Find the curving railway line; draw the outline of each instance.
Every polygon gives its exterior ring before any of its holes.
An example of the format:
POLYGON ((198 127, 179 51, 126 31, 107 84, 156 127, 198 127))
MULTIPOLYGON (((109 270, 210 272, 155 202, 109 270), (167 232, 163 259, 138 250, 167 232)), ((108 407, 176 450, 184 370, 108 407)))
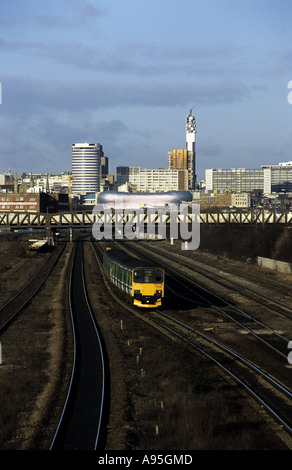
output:
POLYGON ((17 316, 28 304, 40 290, 65 250, 66 245, 57 246, 57 247, 44 262, 38 270, 25 286, 24 286, 4 305, 0 309, 0 334, 4 332, 7 327, 15 320, 17 316))
MULTIPOLYGON (((272 418, 272 424, 291 449, 292 447, 292 422, 291 401, 292 393, 291 382, 287 360, 287 349, 288 337, 280 333, 241 308, 207 289, 193 279, 190 273, 192 268, 189 264, 187 273, 181 263, 185 263, 181 257, 175 260, 168 251, 162 254, 151 245, 151 249, 146 248, 147 244, 131 242, 122 242, 119 246, 142 258, 153 259, 166 270, 166 286, 175 308, 166 307, 147 313, 141 313, 133 307, 125 306, 129 310, 157 328, 165 334, 183 343, 189 348, 193 348, 217 366, 249 393, 272 418), (246 334, 241 334, 244 329, 246 334), (269 340, 264 339, 269 335, 269 340)), ((285 313, 281 308, 278 316, 289 315, 289 306, 285 306, 285 313)), ((96 253, 99 253, 95 242, 96 253)), ((222 276, 218 281, 222 282, 222 276)), ((239 286, 234 287, 237 291, 239 286)))
MULTIPOLYGON (((151 253, 165 257, 166 255, 168 259, 178 263, 180 268, 184 268, 189 269, 191 275, 199 275, 208 281, 215 281, 218 286, 222 286, 224 289, 228 288, 238 294, 244 295, 244 297, 263 305, 267 308, 279 314, 285 315, 289 318, 292 318, 292 306, 269 295, 262 290, 260 290, 252 285, 253 283, 257 284, 262 283, 262 277, 252 274, 248 271, 248 283, 243 284, 243 279, 236 280, 234 276, 220 270, 220 272, 214 272, 211 266, 207 267, 204 262, 204 265, 186 257, 173 252, 167 251, 161 247, 158 247, 151 244, 151 253)), ((280 282, 278 283, 279 287, 287 291, 287 287, 280 282)), ((147 244, 143 244, 143 248, 147 249, 147 244)), ((272 287, 270 283, 269 288, 272 287)))
MULTIPOLYGON (((291 326, 286 329, 292 314, 292 309, 288 304, 266 296, 248 286, 243 287, 235 280, 201 266, 186 258, 160 248, 153 243, 122 242, 118 246, 133 253, 138 257, 152 259, 166 269, 166 287, 170 301, 158 309, 145 312, 125 303, 112 292, 109 285, 105 282, 112 296, 126 309, 164 334, 183 345, 191 351, 195 351, 217 367, 260 405, 271 425, 284 441, 288 448, 292 448, 291 369, 287 361, 287 344, 290 338, 291 326), (244 308, 244 297, 248 308, 244 308)), ((100 332, 89 303, 84 278, 83 253, 83 241, 78 239, 70 276, 69 303, 74 343, 71 376, 60 417, 50 444, 50 450, 96 450, 103 448, 104 424, 107 418, 105 408, 107 400, 107 357, 100 332)), ((33 278, 14 298, 1 309, 0 333, 6 329, 42 286, 63 252, 64 247, 60 246, 53 252, 33 278)), ((102 243, 92 242, 92 247, 101 268, 102 243)))
POLYGON ((84 280, 83 253, 83 244, 81 240, 77 244, 73 267, 70 280, 69 301, 74 340, 74 354, 71 378, 66 399, 56 431, 49 450, 98 450, 102 437, 102 430, 103 410, 105 398, 105 354, 102 339, 89 304, 84 280))
MULTIPOLYGON (((285 304, 246 286, 242 286, 233 280, 223 278, 215 273, 212 273, 180 257, 174 256, 168 252, 151 248, 151 251, 144 246, 137 249, 137 245, 131 245, 130 249, 145 256, 155 257, 156 261, 163 264, 168 270, 168 278, 173 280, 172 284, 167 287, 178 297, 180 297, 195 305, 200 303, 213 308, 216 316, 221 315, 223 319, 236 323, 239 326, 252 336, 279 355, 281 359, 287 362, 287 346, 292 332, 289 321, 284 324, 287 329, 286 334, 279 332, 276 328, 269 326, 268 321, 275 322, 275 318, 292 318, 292 306, 285 304), (207 288, 193 278, 194 273, 198 273, 204 277, 207 281, 215 281, 219 288, 227 288, 238 297, 248 299, 248 308, 242 308, 240 303, 235 303, 207 288), (261 319, 266 311, 273 310, 273 317, 265 315, 265 320, 261 319), (250 293, 251 289, 258 295, 251 298, 250 293), (261 306, 261 311, 258 310, 257 304, 261 306), (171 259, 174 263, 170 266, 171 259), (189 268, 186 273, 185 267, 189 268)), ((283 329, 284 320, 281 325, 283 329)))
MULTIPOLYGON (((75 244, 73 260, 69 264, 70 268, 69 279, 68 299, 70 320, 72 333, 73 345, 71 358, 64 352, 67 363, 65 367, 70 367, 69 378, 64 394, 63 384, 60 397, 56 401, 58 411, 51 409, 51 428, 48 432, 49 438, 45 437, 46 444, 50 450, 96 450, 102 448, 104 441, 103 423, 107 417, 104 410, 106 389, 106 375, 107 361, 104 344, 90 306, 85 285, 83 259, 83 242, 81 238, 75 244)), ((56 247, 33 276, 0 310, 0 336, 14 325, 16 320, 34 298, 41 294, 40 289, 49 287, 46 282, 59 260, 63 261, 62 254, 66 251, 67 243, 56 247)), ((62 385, 67 379, 60 378, 62 385)), ((50 282, 54 281, 51 275, 50 282)))

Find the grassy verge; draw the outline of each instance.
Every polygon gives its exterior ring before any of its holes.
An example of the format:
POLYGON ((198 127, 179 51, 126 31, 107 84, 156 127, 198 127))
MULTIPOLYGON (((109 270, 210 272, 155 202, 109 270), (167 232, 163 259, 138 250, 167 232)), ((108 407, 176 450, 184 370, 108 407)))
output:
POLYGON ((90 301, 107 346, 110 366, 111 400, 108 430, 107 449, 169 450, 254 449, 276 449, 283 448, 283 444, 272 434, 236 384, 222 376, 210 363, 199 355, 186 350, 166 337, 113 302, 106 289, 89 247, 86 247, 86 269, 90 301))
POLYGON ((46 448, 48 435, 50 435, 50 429, 46 426, 51 420, 52 414, 59 409, 52 405, 54 401, 58 407, 58 394, 61 389, 63 356, 66 345, 68 328, 66 318, 67 314, 66 303, 64 296, 68 266, 70 259, 70 252, 68 252, 63 265, 57 266, 38 295, 5 333, 1 337, 3 363, 0 369, 0 380, 1 384, 0 393, 0 449, 18 450, 23 449, 35 449, 46 448))

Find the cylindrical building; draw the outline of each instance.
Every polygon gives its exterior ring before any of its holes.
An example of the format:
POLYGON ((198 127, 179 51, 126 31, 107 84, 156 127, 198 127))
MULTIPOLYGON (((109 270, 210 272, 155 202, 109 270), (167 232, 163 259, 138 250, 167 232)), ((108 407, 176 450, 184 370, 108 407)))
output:
POLYGON ((72 144, 72 192, 75 193, 99 192, 100 190, 100 172, 101 156, 103 156, 102 146, 97 143, 91 143, 86 142, 82 143, 76 143, 72 144))

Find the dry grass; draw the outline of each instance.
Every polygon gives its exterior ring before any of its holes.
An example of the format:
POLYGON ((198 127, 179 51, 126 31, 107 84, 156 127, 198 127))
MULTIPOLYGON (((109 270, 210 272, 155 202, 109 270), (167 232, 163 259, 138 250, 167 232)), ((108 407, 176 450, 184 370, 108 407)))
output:
POLYGON ((269 434, 266 427, 250 404, 244 397, 238 386, 224 377, 208 362, 199 355, 189 352, 114 303, 105 288, 100 274, 94 263, 91 251, 87 250, 86 264, 90 301, 104 337, 108 350, 111 378, 111 412, 108 425, 108 436, 106 449, 169 450, 254 449, 280 449, 282 445, 275 436, 269 434))
POLYGON ((1 383, 0 401, 1 405, 0 426, 0 448, 8 449, 14 446, 12 438, 17 439, 21 436, 13 436, 15 430, 19 427, 23 430, 26 424, 23 419, 22 415, 30 406, 31 401, 35 396, 38 391, 38 386, 46 379, 45 372, 49 357, 43 335, 37 329, 37 324, 28 331, 28 325, 19 320, 17 327, 21 329, 21 333, 15 332, 14 341, 9 340, 9 334, 4 334, 1 338, 3 353, 3 364, 0 371, 1 383))
MULTIPOLYGON (((112 302, 105 288, 90 249, 86 248, 86 266, 90 300, 105 339, 110 363, 111 401, 108 428, 107 449, 152 449, 165 450, 188 449, 281 449, 281 444, 273 435, 269 435, 265 426, 234 384, 227 382, 201 357, 186 351, 112 302), (123 331, 119 325, 123 319, 123 331)), ((50 278, 38 298, 1 338, 3 353, 3 364, 0 368, 0 449, 46 449, 48 444, 48 435, 52 437, 55 421, 53 417, 60 407, 63 379, 68 371, 65 367, 68 358, 70 339, 66 313, 67 309, 65 288, 70 258, 68 254, 64 268, 56 270, 56 278, 50 278)))
POLYGON ((26 235, 21 236, 17 234, 0 235, 0 291, 1 293, 0 306, 5 304, 13 295, 29 281, 32 276, 42 264, 48 255, 46 254, 39 254, 34 251, 30 251, 28 247, 29 245, 28 239, 30 238, 26 235))
POLYGON ((3 364, 0 368, 0 379, 1 383, 0 394, 0 449, 38 449, 45 445, 47 431, 46 427, 48 415, 55 410, 50 409, 54 396, 60 389, 59 381, 61 368, 64 339, 67 331, 64 296, 66 274, 71 256, 68 252, 66 261, 60 270, 60 265, 56 272, 58 280, 50 278, 46 281, 46 286, 5 333, 1 337, 3 357, 3 364))
POLYGON ((128 366, 128 387, 132 390, 130 412, 128 416, 130 427, 127 439, 128 445, 138 449, 169 450, 254 449, 268 446, 264 433, 263 424, 259 422, 257 416, 247 406, 249 417, 244 409, 247 405, 237 386, 223 379, 211 365, 200 357, 181 349, 178 345, 174 346, 167 340, 160 340, 159 344, 157 335, 153 334, 147 338, 139 338, 124 349, 124 356, 128 366), (144 344, 143 352, 137 364, 138 344, 144 344), (264 441, 259 442, 261 434, 264 441))

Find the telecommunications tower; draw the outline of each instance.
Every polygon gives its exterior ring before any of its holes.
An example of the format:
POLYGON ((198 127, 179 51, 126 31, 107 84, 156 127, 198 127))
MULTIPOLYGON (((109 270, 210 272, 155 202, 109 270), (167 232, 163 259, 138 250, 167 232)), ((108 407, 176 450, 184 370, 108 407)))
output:
POLYGON ((196 186, 196 151, 195 147, 196 135, 196 125, 195 116, 193 115, 192 108, 186 118, 186 147, 188 159, 188 169, 191 176, 192 184, 194 190, 196 186))

